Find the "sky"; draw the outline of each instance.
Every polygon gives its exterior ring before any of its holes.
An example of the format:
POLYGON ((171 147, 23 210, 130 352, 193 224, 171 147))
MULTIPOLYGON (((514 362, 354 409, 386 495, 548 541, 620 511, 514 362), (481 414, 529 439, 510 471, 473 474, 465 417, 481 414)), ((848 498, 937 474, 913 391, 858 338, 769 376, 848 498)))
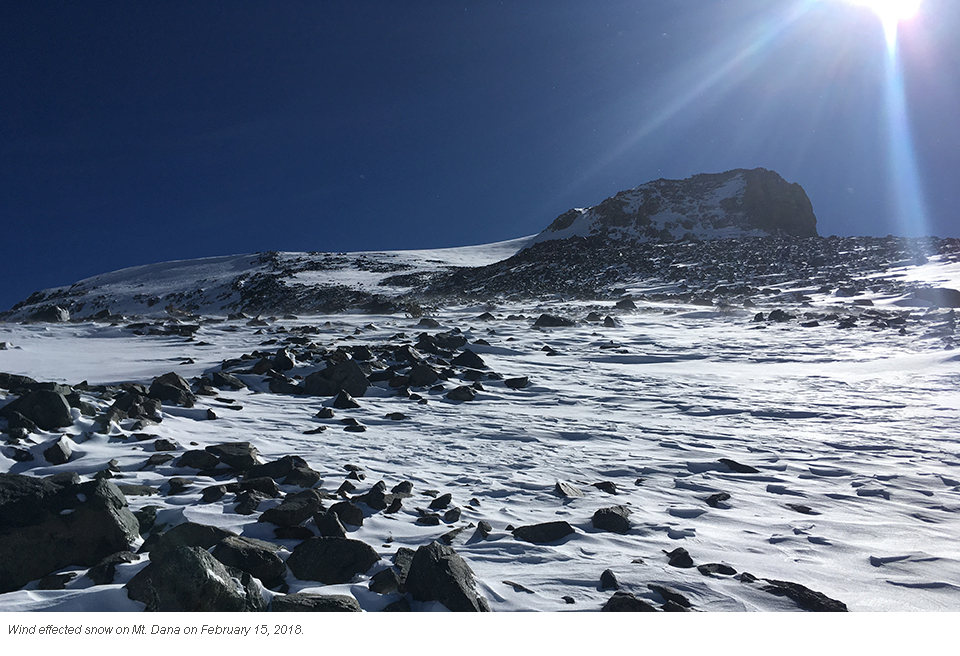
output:
POLYGON ((0 310, 37 291, 128 266, 169 260, 263 251, 346 251, 448 247, 497 241, 537 233, 570 207, 585 207, 649 180, 764 166, 802 185, 812 200, 821 235, 960 235, 960 6, 953 0, 924 0, 917 15, 901 23, 893 49, 875 12, 840 0, 670 0, 346 1, 173 0, 157 3, 0 0, 0 310))

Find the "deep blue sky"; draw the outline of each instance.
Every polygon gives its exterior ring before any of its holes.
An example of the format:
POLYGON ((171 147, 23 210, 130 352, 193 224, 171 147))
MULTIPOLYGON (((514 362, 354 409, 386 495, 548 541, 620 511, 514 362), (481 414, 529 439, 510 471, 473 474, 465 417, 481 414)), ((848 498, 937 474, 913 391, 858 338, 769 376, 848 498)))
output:
POLYGON ((268 250, 356 250, 454 246, 501 240, 538 232, 569 207, 587 206, 647 180, 762 166, 804 186, 813 202, 821 234, 960 234, 960 10, 955 0, 926 0, 920 14, 900 27, 904 86, 928 224, 914 229, 901 225, 891 198, 884 39, 879 20, 870 11, 831 0, 646 0, 587 2, 581 0, 437 1, 240 1, 97 2, 0 0, 0 310, 38 290, 114 269, 156 261, 268 250))

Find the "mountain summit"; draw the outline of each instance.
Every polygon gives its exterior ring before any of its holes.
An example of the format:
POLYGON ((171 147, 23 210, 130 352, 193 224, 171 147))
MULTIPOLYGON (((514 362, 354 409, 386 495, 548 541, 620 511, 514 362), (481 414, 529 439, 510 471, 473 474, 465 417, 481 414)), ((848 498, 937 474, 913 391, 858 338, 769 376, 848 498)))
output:
POLYGON ((789 183, 775 172, 759 168, 751 170, 738 169, 716 174, 699 174, 683 180, 658 179, 619 193, 590 208, 568 210, 535 238, 535 243, 572 237, 598 236, 613 240, 648 241, 702 240, 715 238, 776 236, 817 237, 816 220, 809 197, 798 183, 789 183))

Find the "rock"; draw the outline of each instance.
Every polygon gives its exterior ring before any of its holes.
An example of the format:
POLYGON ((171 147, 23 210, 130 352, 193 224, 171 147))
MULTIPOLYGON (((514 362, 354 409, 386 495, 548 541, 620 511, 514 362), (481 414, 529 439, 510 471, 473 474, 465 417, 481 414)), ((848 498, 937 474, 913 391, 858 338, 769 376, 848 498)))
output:
POLYGON ((408 385, 416 387, 421 387, 434 385, 440 380, 438 372, 434 368, 427 364, 423 363, 417 363, 411 367, 408 377, 408 385))
POLYGON ((525 376, 521 377, 509 378, 504 380, 504 385, 509 388, 514 389, 521 389, 527 387, 529 383, 529 378, 525 376))
POLYGON ((216 388, 223 389, 239 390, 247 387, 247 385, 233 374, 221 371, 211 373, 212 386, 216 388))
POLYGON ((123 493, 125 497, 136 496, 151 496, 159 494, 159 489, 155 487, 146 485, 124 484, 118 484, 118 489, 123 493))
POLYGON ((455 507, 446 511, 443 516, 442 519, 444 523, 453 524, 460 520, 462 513, 461 508, 455 507))
POLYGON ((355 501, 364 503, 373 510, 384 510, 391 506, 398 498, 396 494, 390 494, 386 493, 386 484, 381 480, 368 492, 355 498, 355 501))
POLYGON ((237 494, 234 510, 237 514, 246 515, 251 515, 256 512, 261 501, 269 497, 262 493, 255 490, 246 490, 237 494))
POLYGON ((473 388, 466 386, 460 386, 447 393, 446 398, 455 401, 470 401, 474 400, 476 396, 476 392, 473 388))
POLYGON ((290 352, 286 348, 282 348, 277 351, 272 362, 272 368, 276 371, 280 372, 284 371, 288 371, 292 369, 296 366, 296 362, 290 352))
POLYGON ((16 590, 29 582, 68 566, 93 566, 109 555, 126 550, 138 536, 139 522, 128 509, 126 499, 112 482, 104 480, 62 485, 28 476, 0 473, 0 593, 16 590))
POLYGON ((540 315, 533 325, 536 327, 571 327, 576 325, 574 321, 563 317, 543 313, 540 315))
POLYGON ((446 508, 452 500, 452 496, 450 493, 446 493, 435 498, 429 505, 429 508, 432 509, 437 510, 446 508))
POLYGON ((618 490, 616 484, 611 481, 604 481, 600 482, 591 484, 598 489, 608 494, 614 495, 618 495, 618 490))
POLYGON ((140 559, 137 555, 129 551, 120 551, 106 557, 87 571, 86 576, 92 580, 94 585, 105 585, 113 583, 116 576, 116 569, 117 565, 135 562, 140 559))
POLYGON ((489 611, 489 605, 485 599, 477 594, 472 570, 453 548, 435 541, 419 548, 414 556, 404 581, 405 588, 416 601, 438 601, 451 611, 455 612, 474 611, 489 611))
POLYGON ((602 572, 600 579, 600 589, 603 590, 611 589, 615 590, 619 590, 619 582, 614 572, 609 569, 607 569, 602 572))
POLYGON ((334 364, 328 364, 327 368, 309 375, 304 381, 304 389, 307 394, 323 396, 331 396, 342 391, 352 396, 363 397, 370 383, 357 361, 349 358, 341 362, 334 364))
POLYGON ((728 458, 721 458, 717 461, 727 466, 731 470, 737 473, 759 473, 759 470, 751 466, 742 464, 728 458))
POLYGON ((166 531, 146 550, 146 543, 140 551, 149 551, 151 560, 161 557, 166 553, 180 547, 198 547, 204 549, 208 549, 228 537, 236 537, 235 533, 218 527, 192 522, 184 522, 166 531))
POLYGON ((297 546, 287 560, 287 565, 298 579, 318 581, 328 585, 346 583, 352 580, 354 576, 365 573, 380 559, 376 552, 368 545, 362 542, 345 538, 329 537, 318 537, 306 540, 297 546))
POLYGON ((205 450, 188 450, 176 461, 175 466, 182 468, 188 468, 200 470, 214 469, 220 462, 220 458, 205 450))
POLYGON ((324 407, 317 412, 315 416, 316 418, 325 419, 329 419, 335 416, 333 409, 328 407, 324 407))
POLYGON ((72 426, 74 421, 70 406, 65 396, 53 391, 40 389, 30 391, 4 406, 0 410, 0 416, 9 419, 14 413, 18 413, 32 422, 43 431, 54 431, 60 428, 72 426))
POLYGON ((595 512, 592 518, 592 524, 595 529, 624 534, 630 531, 630 524, 628 517, 631 513, 627 507, 622 505, 599 509, 595 512))
POLYGON ((363 511, 354 503, 350 501, 343 501, 332 505, 330 510, 337 515, 341 522, 355 526, 362 526, 364 518, 363 511))
POLYGON ((368 588, 373 592, 380 594, 389 594, 399 592, 401 586, 401 582, 396 570, 390 568, 379 571, 371 577, 368 588))
POLYGON ((616 302, 615 306, 619 309, 626 310, 632 310, 638 308, 631 298, 626 298, 620 300, 616 302))
MULTIPOLYGON (((231 442, 206 447, 205 450, 218 458, 222 462, 236 470, 242 471, 246 471, 260 463, 258 450, 248 442, 231 442)), ((210 468, 208 467, 202 467, 201 469, 210 468)))
POLYGON ((20 375, 0 372, 0 388, 8 390, 16 390, 36 385, 37 381, 29 377, 20 375))
POLYGON ((767 321, 772 321, 780 323, 786 322, 791 320, 795 318, 794 316, 787 313, 780 309, 776 309, 771 311, 767 317, 767 321))
POLYGON ((220 541, 211 552, 214 557, 225 565, 248 573, 262 582, 265 587, 273 588, 282 583, 286 573, 286 566, 284 562, 277 554, 279 547, 271 543, 250 538, 229 536, 220 541))
POLYGON ((218 501, 226 494, 227 490, 226 485, 214 485, 204 488, 201 492, 201 498, 204 503, 212 503, 218 501))
POLYGON ((336 513, 330 510, 314 515, 314 520, 319 532, 322 537, 338 537, 345 538, 347 534, 345 528, 336 513))
POLYGON ((303 458, 293 455, 289 455, 273 461, 251 467, 244 472, 244 480, 250 480, 265 477, 275 480, 281 479, 289 475, 295 468, 302 467, 309 468, 308 464, 303 458))
POLYGON ((486 369, 487 365, 481 357, 469 349, 468 348, 451 360, 451 364, 461 367, 477 370, 486 369))
POLYGON ((158 452, 173 451, 177 450, 177 445, 170 440, 164 438, 160 438, 155 440, 152 445, 154 450, 158 452))
POLYGON ((197 397, 192 392, 189 383, 184 379, 174 372, 170 372, 161 376, 154 380, 149 389, 148 395, 163 402, 168 402, 186 407, 193 407, 197 397))
POLYGON ((341 390, 333 401, 333 407, 339 409, 352 409, 361 407, 359 403, 348 393, 345 391, 341 390))
POLYGON ((732 497, 728 493, 724 492, 720 492, 711 495, 705 500, 708 505, 715 508, 719 507, 719 503, 727 501, 732 497))
POLYGON ((492 530, 492 526, 488 521, 482 520, 478 522, 477 528, 477 532, 484 538, 488 537, 492 530))
POLYGON ((362 612, 362 609, 355 598, 345 595, 324 595, 308 593, 296 593, 274 597, 271 606, 271 611, 276 612, 362 612))
POLYGON ((255 491, 270 498, 275 498, 280 497, 281 493, 277 484, 273 478, 264 476, 250 478, 244 477, 237 485, 237 489, 241 491, 255 491))
POLYGON ((64 464, 70 460, 72 456, 73 450, 71 445, 72 441, 65 435, 50 443, 49 447, 43 450, 43 456, 48 462, 54 465, 64 464))
POLYGON ((683 595, 664 586, 653 584, 648 584, 648 588, 649 588, 661 596, 665 602, 672 602, 684 608, 688 608, 692 607, 691 602, 683 595))
POLYGON ((679 547, 670 552, 665 552, 668 558, 668 564, 675 567, 682 568, 688 568, 693 567, 694 563, 691 557, 685 548, 679 547))
POLYGON ((70 321, 70 312, 66 309, 56 305, 44 307, 30 314, 26 319, 26 323, 64 323, 70 321))
POLYGON ((622 591, 617 591, 604 605, 601 609, 602 612, 655 612, 656 610, 653 606, 635 596, 631 593, 622 591))
POLYGON ((138 573, 125 587, 129 598, 144 603, 147 611, 172 612, 190 612, 199 611, 216 612, 265 611, 267 606, 253 577, 247 573, 224 565, 202 548, 181 546, 166 552, 138 573))
POLYGON ((810 611, 821 612, 847 612, 847 607, 844 603, 828 597, 822 593, 810 589, 800 584, 784 581, 768 579, 761 579, 770 584, 763 587, 765 591, 778 596, 785 596, 796 602, 800 608, 810 611))
POLYGON ((703 564, 696 567, 701 574, 708 576, 714 574, 719 574, 731 576, 737 573, 735 569, 727 565, 719 563, 711 563, 707 564, 703 564))
POLYGON ((550 522, 518 527, 512 530, 512 534, 518 539, 537 544, 543 544, 557 541, 575 532, 572 526, 565 521, 550 522))
POLYGON ((49 575, 42 578, 38 581, 37 589, 42 590, 61 590, 65 589, 67 584, 77 576, 77 572, 68 572, 66 573, 49 575))
POLYGON ((321 475, 310 467, 302 466, 297 466, 281 481, 285 485, 291 485, 306 488, 312 487, 321 481, 321 475))
POLYGON ((615 328, 620 325, 618 321, 610 316, 606 316, 603 321, 603 326, 607 328, 615 328))
POLYGON ((671 600, 667 600, 661 607, 661 610, 665 612, 689 612, 689 609, 671 600))
POLYGON ((8 422, 8 429, 22 429, 28 434, 38 431, 38 427, 35 422, 15 410, 7 410, 5 415, 8 422))
POLYGON ((274 535, 278 540, 293 540, 300 541, 311 538, 317 535, 306 526, 295 526, 281 527, 283 526, 275 528, 274 535))
POLYGON ((567 483, 558 481, 555 485, 554 491, 558 496, 566 498, 574 498, 583 497, 584 493, 579 489, 572 485, 567 483))
POLYGON ((301 492, 287 496, 280 505, 264 511, 259 518, 258 522, 269 522, 279 526, 294 526, 300 524, 321 509, 321 499, 316 491, 308 489, 301 492))

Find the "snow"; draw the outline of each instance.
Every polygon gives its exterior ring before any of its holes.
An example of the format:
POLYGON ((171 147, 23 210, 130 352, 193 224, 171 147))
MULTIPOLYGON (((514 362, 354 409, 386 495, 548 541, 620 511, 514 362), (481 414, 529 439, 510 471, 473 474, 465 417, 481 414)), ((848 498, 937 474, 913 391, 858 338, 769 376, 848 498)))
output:
MULTIPOLYGON (((597 611, 613 593, 599 589, 600 572, 612 568, 624 589, 652 603, 661 602, 650 583, 679 591, 700 611, 796 611, 796 603, 730 577, 669 566, 663 552, 684 546, 697 564, 723 563, 758 577, 796 582, 847 604, 851 611, 958 611, 960 605, 960 449, 955 435, 960 415, 960 357, 913 332, 752 323, 753 312, 651 303, 620 313, 609 304, 557 303, 538 305, 512 304, 494 308, 495 321, 478 321, 479 307, 445 307, 434 315, 443 330, 459 327, 493 372, 530 378, 529 387, 509 390, 500 380, 484 380, 474 402, 454 403, 444 393, 461 383, 453 378, 421 404, 396 395, 384 382, 370 389, 357 410, 337 411, 334 420, 313 417, 327 399, 270 394, 257 376, 243 376, 253 389, 200 398, 194 410, 164 406, 164 422, 145 430, 189 450, 240 439, 254 443, 265 461, 297 454, 323 475, 322 488, 334 492, 347 475, 343 465, 361 465, 366 473, 357 494, 383 479, 389 487, 409 479, 415 494, 397 514, 373 513, 349 535, 374 547, 383 559, 366 574, 347 584, 326 586, 288 576, 290 591, 353 595, 367 612, 380 610, 399 597, 369 592, 368 577, 387 565, 399 546, 415 549, 459 526, 468 526, 452 543, 476 574, 478 589, 496 611, 597 611), (464 515, 455 525, 418 526, 416 510, 432 500, 426 491, 450 492, 464 515), (506 527, 567 520, 576 533, 556 543, 536 545, 517 540, 506 527), (530 326, 540 311, 582 318, 590 309, 619 316, 621 327, 579 323, 576 327, 536 330, 530 326), (590 522, 595 510, 616 505, 630 507, 631 531, 622 535, 595 530, 590 522), (553 493, 557 481, 577 486, 585 496, 566 500, 553 493), (344 432, 340 419, 353 416, 368 428, 365 433, 344 432), (760 473, 737 473, 720 462, 721 457, 754 467, 760 473), (470 526, 484 520, 494 527, 484 540, 470 526), (714 508, 704 499, 721 491, 731 497, 714 508), (613 481, 619 494, 607 494, 592 484, 613 481), (395 411, 409 416, 402 422, 384 418, 395 411), (323 424, 328 430, 312 436, 304 433, 323 424), (505 319, 523 313, 526 321, 505 319)), ((135 335, 119 327, 94 324, 0 324, 0 371, 67 383, 144 382, 173 370, 188 378, 219 369, 221 361, 254 351, 279 348, 280 328, 318 327, 310 339, 321 346, 399 344, 425 330, 405 315, 346 314, 275 320, 261 334, 241 320, 203 324, 195 338, 135 335)), ((151 443, 133 440, 126 422, 106 435, 94 432, 93 419, 80 416, 65 432, 76 445, 73 460, 57 467, 43 461, 42 450, 60 434, 34 434, 26 444, 36 460, 18 464, 2 449, 0 470, 39 476, 74 470, 87 479, 116 458, 122 476, 113 482, 161 487, 171 475, 191 475, 196 485, 182 495, 129 496, 131 508, 162 505, 158 523, 194 521, 273 541, 272 526, 232 512, 232 494, 221 503, 201 504, 199 491, 217 481, 168 464, 141 471, 151 443)), ((61 591, 38 590, 36 582, 0 597, 2 611, 134 611, 142 605, 128 600, 122 585, 147 564, 147 560, 119 565, 115 584, 94 587, 81 573, 61 591)), ((405 260, 464 265, 496 260, 526 243, 521 239, 489 247, 390 254, 405 260)), ((935 260, 901 270, 907 279, 957 287, 958 265, 935 260)), ((110 278, 121 295, 161 271, 176 279, 176 264, 110 278)), ((241 266, 243 259, 211 258, 210 277, 224 266, 241 266)), ((812 309, 830 309, 838 300, 814 295, 812 309)), ((415 610, 444 610, 436 603, 411 603, 415 610)), ((306 376, 312 365, 304 362, 287 374, 306 376)), ((296 542, 279 541, 288 556, 296 542)))

